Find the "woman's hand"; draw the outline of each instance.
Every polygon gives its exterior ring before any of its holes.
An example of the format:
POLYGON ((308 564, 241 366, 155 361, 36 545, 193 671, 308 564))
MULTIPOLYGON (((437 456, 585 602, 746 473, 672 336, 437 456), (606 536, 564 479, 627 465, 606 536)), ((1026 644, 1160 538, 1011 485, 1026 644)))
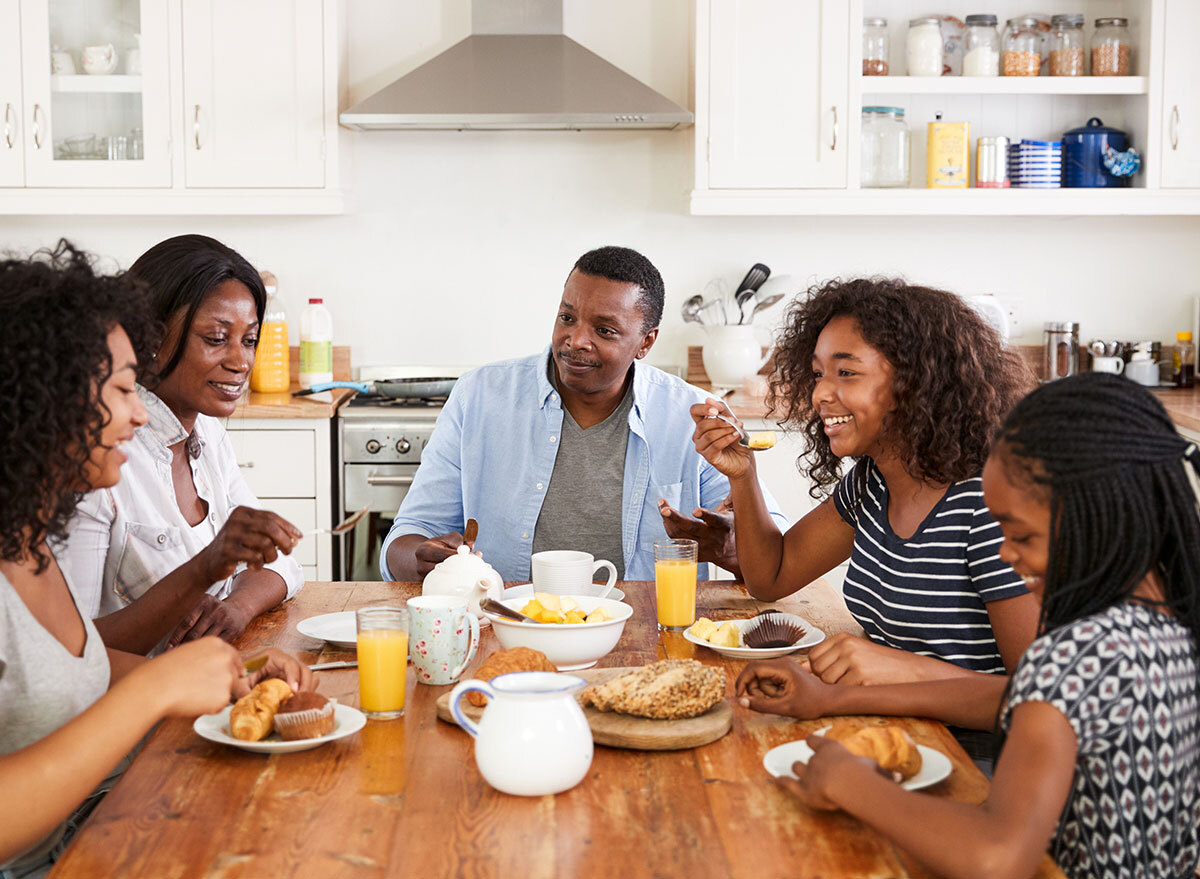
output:
POLYGON ((836 800, 837 792, 857 783, 868 774, 876 774, 880 772, 878 764, 869 758, 854 755, 838 742, 817 734, 812 734, 805 741, 814 752, 808 763, 794 762, 792 769, 797 779, 782 777, 775 780, 784 788, 796 796, 810 808, 822 810, 836 810, 840 808, 836 800))
POLYGON ((129 673, 124 680, 139 687, 143 698, 162 700, 162 715, 193 717, 219 711, 228 703, 235 686, 246 671, 237 650, 217 638, 205 638, 181 646, 143 664, 129 673))
POLYGON ((278 678, 288 684, 294 692, 309 691, 315 689, 315 676, 307 665, 291 654, 272 648, 256 651, 244 659, 254 659, 266 655, 266 663, 254 672, 241 676, 235 685, 233 694, 235 698, 239 698, 249 692, 256 685, 267 678, 278 678))
POLYGON ((909 652, 888 647, 854 635, 838 633, 809 650, 806 666, 826 684, 865 685, 908 683, 924 679, 921 670, 929 659, 909 652))
POLYGON ((753 453, 739 444, 740 436, 737 430, 729 424, 713 416, 719 414, 737 421, 724 403, 711 398, 704 403, 692 405, 690 413, 696 425, 693 437, 696 450, 703 457, 717 470, 732 480, 750 473, 753 467, 753 453))
POLYGON ((244 563, 251 568, 260 568, 276 559, 279 551, 289 554, 303 535, 294 525, 272 512, 241 506, 235 508, 212 542, 194 558, 206 587, 225 580, 235 572, 239 564, 244 563))
POLYGON ((208 636, 216 636, 227 642, 232 642, 242 634, 253 618, 235 602, 219 599, 207 593, 200 597, 194 608, 183 618, 169 637, 166 646, 170 648, 182 643, 208 636))
POLYGON ((830 713, 830 701, 835 688, 822 682, 789 659, 779 658, 748 663, 735 682, 735 694, 743 706, 761 712, 795 717, 801 719, 814 719, 830 713))

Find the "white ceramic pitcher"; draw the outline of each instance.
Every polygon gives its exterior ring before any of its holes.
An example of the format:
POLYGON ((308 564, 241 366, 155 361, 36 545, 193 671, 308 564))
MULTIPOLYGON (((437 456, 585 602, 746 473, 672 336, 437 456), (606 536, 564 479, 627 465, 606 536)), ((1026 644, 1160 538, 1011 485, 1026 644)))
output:
POLYGON ((702 348, 703 363, 709 379, 717 392, 741 388, 745 378, 756 375, 771 356, 773 347, 763 354, 752 325, 706 326, 707 339, 702 348))
POLYGON ((593 757, 593 740, 590 727, 574 695, 587 684, 581 677, 561 673, 528 671, 500 675, 488 682, 472 679, 459 683, 450 694, 450 710, 456 722, 475 738, 475 761, 484 779, 498 791, 519 796, 539 796, 558 793, 572 788, 586 776, 593 757), (482 692, 490 699, 478 726, 463 714, 460 704, 462 698, 470 691, 482 692))

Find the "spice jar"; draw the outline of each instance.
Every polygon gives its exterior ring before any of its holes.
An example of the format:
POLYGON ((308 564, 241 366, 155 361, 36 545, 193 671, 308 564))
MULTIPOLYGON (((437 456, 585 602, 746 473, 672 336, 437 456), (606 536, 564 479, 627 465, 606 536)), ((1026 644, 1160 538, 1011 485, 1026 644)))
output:
POLYGON ((1128 76, 1131 70, 1131 44, 1128 31, 1128 21, 1124 18, 1097 18, 1091 46, 1093 76, 1128 76))
POLYGON ((1042 42, 1038 27, 1038 20, 1034 16, 1007 20, 1003 44, 1003 76, 1038 76, 1040 71, 1042 42))
POLYGON ((861 173, 860 180, 862 188, 891 188, 908 186, 910 175, 910 131, 904 119, 904 110, 900 108, 872 106, 863 108, 861 128, 861 173))
POLYGON ((963 63, 963 76, 999 76, 1001 41, 997 29, 997 19, 994 14, 967 15, 966 22, 965 53, 963 63))
POLYGON ((1050 76, 1083 76, 1085 72, 1085 45, 1083 29, 1084 19, 1082 14, 1053 15, 1051 22, 1050 76))
POLYGON ((940 19, 936 17, 923 17, 910 20, 906 46, 907 52, 907 72, 909 76, 941 76, 943 71, 943 42, 940 19))
POLYGON ((863 22, 863 49, 862 76, 887 76, 889 71, 889 36, 887 28, 887 20, 883 18, 865 18, 863 22))

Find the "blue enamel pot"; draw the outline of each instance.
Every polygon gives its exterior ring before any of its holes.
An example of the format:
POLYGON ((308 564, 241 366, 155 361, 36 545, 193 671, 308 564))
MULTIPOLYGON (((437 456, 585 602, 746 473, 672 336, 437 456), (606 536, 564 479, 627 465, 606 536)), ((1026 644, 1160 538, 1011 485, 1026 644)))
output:
POLYGON ((1092 117, 1085 126, 1067 131, 1062 140, 1062 186, 1069 188, 1113 188, 1130 186, 1132 174, 1140 168, 1140 158, 1136 150, 1128 150, 1128 137, 1125 132, 1104 125, 1098 117, 1092 117))

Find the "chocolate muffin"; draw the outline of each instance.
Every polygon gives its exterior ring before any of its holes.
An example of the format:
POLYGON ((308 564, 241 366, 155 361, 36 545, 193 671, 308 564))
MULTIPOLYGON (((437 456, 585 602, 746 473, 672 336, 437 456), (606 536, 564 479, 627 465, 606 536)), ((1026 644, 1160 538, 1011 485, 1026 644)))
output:
POLYGON ((316 692, 303 692, 294 695, 284 701, 275 716, 275 729, 283 740, 295 740, 319 737, 331 733, 334 728, 334 704, 326 697, 316 692))

